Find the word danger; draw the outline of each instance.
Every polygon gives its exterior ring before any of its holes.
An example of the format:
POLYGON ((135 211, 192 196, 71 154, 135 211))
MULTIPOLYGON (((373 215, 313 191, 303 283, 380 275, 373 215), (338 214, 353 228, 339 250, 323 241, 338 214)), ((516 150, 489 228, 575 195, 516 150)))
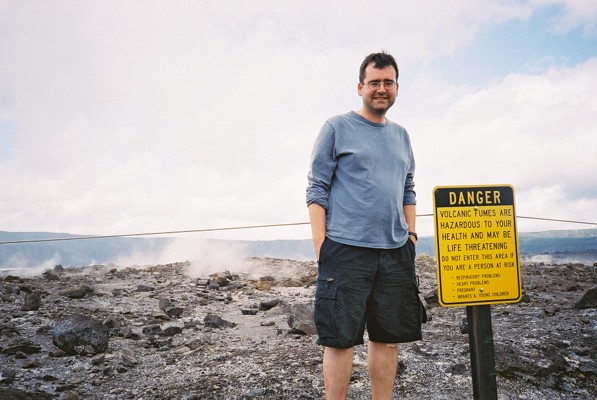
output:
POLYGON ((500 191, 496 190, 476 190, 478 191, 456 192, 449 192, 449 204, 452 205, 474 205, 472 204, 480 205, 501 204, 500 191))

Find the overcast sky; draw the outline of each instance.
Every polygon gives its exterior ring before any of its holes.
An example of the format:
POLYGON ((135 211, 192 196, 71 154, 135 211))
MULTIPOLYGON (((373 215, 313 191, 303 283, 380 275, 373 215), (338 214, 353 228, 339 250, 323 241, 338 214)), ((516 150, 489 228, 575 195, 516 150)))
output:
MULTIPOLYGON (((435 186, 507 184, 515 186, 517 215, 597 222, 597 1, 549 0, 510 1, 476 0, 397 2, 278 0, 156 1, 0 1, 0 231, 44 231, 89 234, 116 234, 301 222, 308 220, 304 197, 309 159, 315 137, 327 117, 359 108, 362 100, 357 94, 358 68, 366 54, 384 49, 396 56, 400 69, 400 95, 387 117, 405 126, 412 139, 417 165, 418 214, 433 213, 432 191, 435 186)), ((266 239, 310 238, 309 226, 198 234, 204 237, 266 239)), ((590 228, 594 226, 519 220, 519 231, 590 228)), ((419 234, 433 234, 432 217, 418 217, 419 234)))

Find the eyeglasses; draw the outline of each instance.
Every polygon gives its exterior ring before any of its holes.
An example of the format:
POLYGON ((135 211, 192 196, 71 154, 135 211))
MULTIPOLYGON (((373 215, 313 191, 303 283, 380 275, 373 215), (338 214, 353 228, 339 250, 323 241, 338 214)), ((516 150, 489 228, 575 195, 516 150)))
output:
POLYGON ((398 84, 394 81, 383 81, 385 82, 377 81, 371 81, 365 84, 372 90, 376 90, 380 89, 383 85, 383 87, 388 90, 392 89, 398 84))

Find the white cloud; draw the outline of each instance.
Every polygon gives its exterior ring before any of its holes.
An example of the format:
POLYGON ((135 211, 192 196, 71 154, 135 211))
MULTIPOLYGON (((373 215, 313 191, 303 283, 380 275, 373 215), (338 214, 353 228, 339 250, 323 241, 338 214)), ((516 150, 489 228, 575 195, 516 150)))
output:
MULTIPOLYGON (((302 1, 265 1, 19 2, 1 1, 0 41, 0 122, 8 122, 16 137, 0 166, 0 216, 5 230, 43 230, 98 234, 169 230, 306 221, 304 200, 305 174, 314 137, 326 117, 359 107, 356 85, 358 64, 366 53, 383 48, 397 55, 402 69, 400 101, 389 117, 405 123, 417 147, 420 211, 431 212, 430 191, 437 182, 464 183, 506 180, 526 191, 559 185, 567 192, 589 193, 574 197, 578 209, 586 210, 595 196, 590 187, 590 175, 596 165, 588 154, 594 141, 589 129, 594 123, 595 61, 569 68, 559 67, 537 75, 512 75, 479 88, 455 87, 438 79, 428 69, 433 61, 455 54, 474 40, 478 33, 504 21, 528 19, 536 7, 544 7, 547 2, 441 1, 401 5, 391 0, 379 2, 374 12, 355 1, 308 2, 302 1)), ((308 226, 292 229, 251 231, 256 238, 309 237, 308 226)), ((578 7, 569 4, 565 15, 579 15, 578 7)), ((237 237, 244 234, 227 233, 209 236, 237 237)))
MULTIPOLYGON (((496 83, 463 96, 447 110, 444 116, 421 124, 413 123, 415 132, 413 140, 418 146, 418 183, 424 194, 435 186, 477 184, 512 184, 517 191, 519 215, 525 215, 596 222, 597 214, 589 207, 597 196, 594 183, 597 160, 594 156, 597 140, 594 134, 597 111, 595 92, 597 88, 597 57, 578 66, 553 68, 540 75, 513 74, 496 83)), ((419 201, 423 208, 430 207, 430 199, 419 201)), ((538 223, 531 226, 538 228, 538 223)))

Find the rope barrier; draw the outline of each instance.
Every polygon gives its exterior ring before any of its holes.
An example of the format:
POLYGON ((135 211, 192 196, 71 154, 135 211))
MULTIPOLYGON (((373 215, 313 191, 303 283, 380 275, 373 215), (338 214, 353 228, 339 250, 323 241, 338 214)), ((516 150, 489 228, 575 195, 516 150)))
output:
POLYGON ((303 225, 311 224, 308 222, 301 222, 297 223, 271 224, 264 225, 242 226, 234 227, 212 228, 200 229, 184 230, 170 231, 152 232, 140 233, 118 234, 110 235, 88 236, 66 237, 59 238, 39 239, 8 241, 0 242, 0 245, 7 244, 35 243, 44 242, 64 241, 83 240, 98 239, 127 237, 150 236, 173 234, 207 232, 222 231, 237 230, 261 228, 303 225))
POLYGON ((582 224, 597 226, 597 223, 593 222, 576 221, 572 220, 552 219, 548 218, 532 217, 522 216, 518 216, 517 218, 548 221, 561 222, 569 223, 582 224))
MULTIPOLYGON (((0 245, 13 244, 39 243, 46 242, 69 241, 113 238, 151 236, 191 233, 225 231, 251 229, 277 227, 295 226, 304 225, 309 225, 309 222, 297 222, 293 223, 270 224, 260 225, 240 226, 234 227, 212 228, 168 231, 121 234, 90 236, 62 237, 56 238, 6 241, 0 241, 0 245)), ((516 218, 538 220, 557 222, 581 224, 597 226, 597 223, 591 222, 568 220, 536 217, 520 216, 516 218)), ((432 213, 428 214, 418 214, 417 217, 429 217, 435 215, 432 213)))

